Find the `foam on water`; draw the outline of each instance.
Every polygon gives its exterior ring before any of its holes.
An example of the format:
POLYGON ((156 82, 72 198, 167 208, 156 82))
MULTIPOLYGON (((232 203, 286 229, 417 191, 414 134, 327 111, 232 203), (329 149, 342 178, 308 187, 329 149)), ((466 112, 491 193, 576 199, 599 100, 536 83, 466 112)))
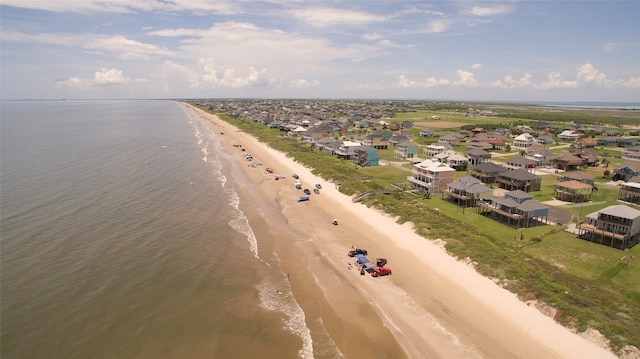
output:
POLYGON ((258 285, 258 289, 261 306, 266 309, 283 313, 288 317, 283 324, 284 328, 299 336, 303 340, 303 345, 299 352, 300 357, 306 359, 313 358, 313 342, 309 328, 306 325, 304 312, 293 296, 288 285, 285 291, 281 291, 272 281, 265 279, 258 285))

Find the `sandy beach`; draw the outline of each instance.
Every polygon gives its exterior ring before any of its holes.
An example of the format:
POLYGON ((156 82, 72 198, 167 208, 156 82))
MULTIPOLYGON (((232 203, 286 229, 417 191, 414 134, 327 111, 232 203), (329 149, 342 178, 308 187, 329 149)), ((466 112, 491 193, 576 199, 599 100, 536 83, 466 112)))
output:
POLYGON ((313 175, 310 170, 212 115, 181 103, 208 121, 215 133, 222 138, 223 150, 237 157, 238 163, 233 176, 246 178, 237 182, 241 205, 254 229, 260 251, 275 251, 288 275, 291 293, 310 317, 319 317, 337 346, 346 358, 361 357, 454 358, 616 358, 611 352, 577 335, 476 272, 471 266, 448 255, 438 243, 415 234, 410 224, 401 225, 385 214, 357 203, 339 192, 336 185, 313 175), (394 275, 378 278, 360 274, 346 265, 352 259, 346 255, 353 245, 368 249, 370 258, 383 257, 388 259, 394 275), (295 188, 291 173, 298 173, 304 188, 313 188, 316 183, 321 184, 320 194, 312 193, 308 202, 296 202, 301 191, 295 188), (250 167, 243 156, 249 152, 261 166, 250 167), (274 175, 265 171, 265 167, 273 167, 274 175), (275 180, 275 174, 282 174, 286 178, 275 180), (339 221, 338 227, 331 224, 334 217, 339 221), (246 148, 243 153, 235 144, 246 148))

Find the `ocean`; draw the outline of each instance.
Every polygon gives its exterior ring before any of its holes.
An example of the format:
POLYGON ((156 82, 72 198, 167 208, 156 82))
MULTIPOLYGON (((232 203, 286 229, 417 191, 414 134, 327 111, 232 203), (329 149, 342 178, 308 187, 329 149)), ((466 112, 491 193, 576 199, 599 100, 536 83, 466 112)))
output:
POLYGON ((1 108, 0 236, 1 242, 1 358, 328 358, 342 356, 329 339, 313 342, 312 333, 305 323, 305 315, 293 296, 287 294, 287 277, 276 260, 260 258, 255 234, 241 208, 239 197, 229 177, 233 159, 221 149, 218 136, 195 113, 172 101, 132 100, 105 101, 3 101, 1 108))

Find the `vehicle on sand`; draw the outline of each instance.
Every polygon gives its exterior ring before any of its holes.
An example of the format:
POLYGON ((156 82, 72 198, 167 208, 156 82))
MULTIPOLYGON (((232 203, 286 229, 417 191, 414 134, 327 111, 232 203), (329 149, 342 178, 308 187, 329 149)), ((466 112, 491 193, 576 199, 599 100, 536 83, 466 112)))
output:
POLYGON ((349 257, 354 257, 358 254, 361 254, 366 256, 368 253, 369 252, 365 249, 356 248, 356 249, 349 251, 348 254, 349 257))
POLYGON ((392 274, 392 270, 390 268, 382 267, 378 267, 371 272, 372 277, 378 277, 383 276, 390 275, 392 274))

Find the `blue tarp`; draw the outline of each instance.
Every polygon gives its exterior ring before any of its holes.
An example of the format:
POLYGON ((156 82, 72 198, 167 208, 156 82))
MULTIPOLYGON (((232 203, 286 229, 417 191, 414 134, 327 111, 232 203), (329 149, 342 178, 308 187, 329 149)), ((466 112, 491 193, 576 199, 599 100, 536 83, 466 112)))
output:
POLYGON ((358 263, 360 264, 363 264, 369 262, 365 255, 361 254, 357 254, 354 256, 358 259, 358 263))

